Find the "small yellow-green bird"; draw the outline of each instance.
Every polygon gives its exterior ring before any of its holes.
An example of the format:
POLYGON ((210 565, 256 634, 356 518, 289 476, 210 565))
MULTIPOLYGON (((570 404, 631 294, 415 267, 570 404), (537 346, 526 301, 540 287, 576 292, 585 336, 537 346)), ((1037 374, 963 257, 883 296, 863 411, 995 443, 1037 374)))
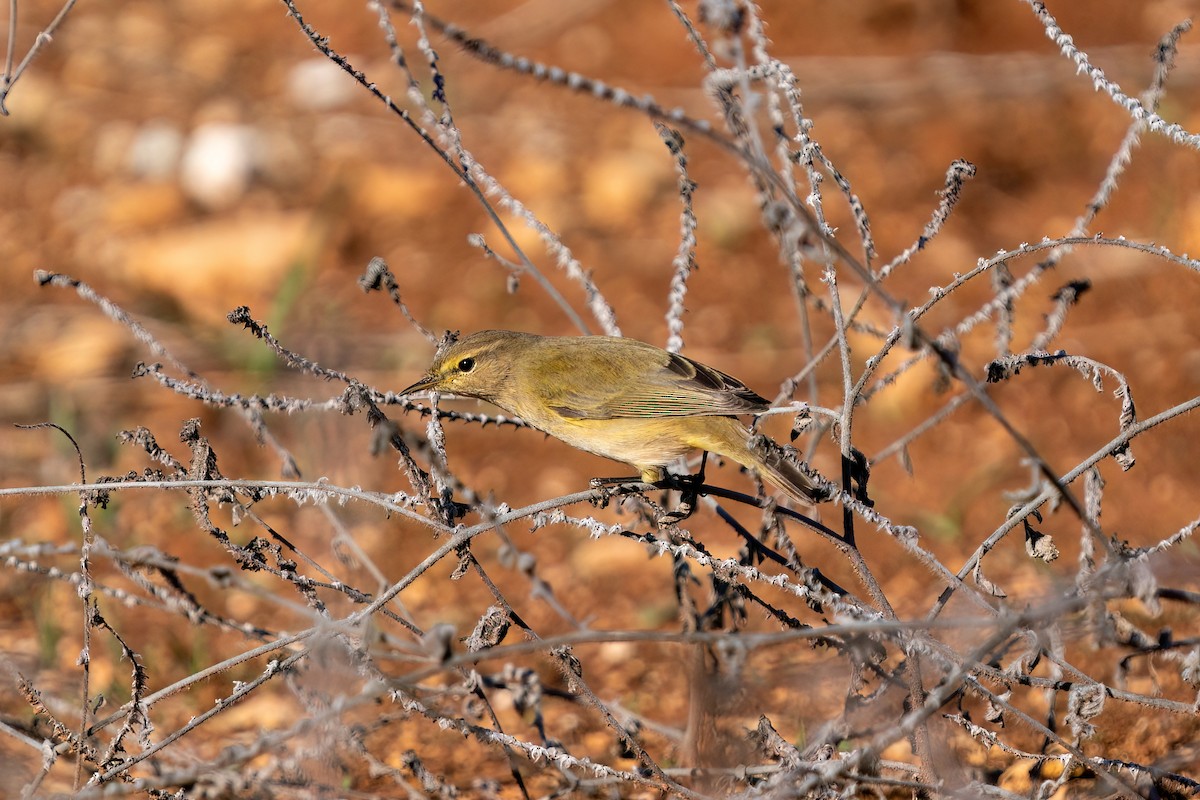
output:
POLYGON ((486 330, 458 339, 447 337, 425 376, 400 394, 407 395, 427 390, 482 399, 516 415, 534 427, 582 450, 632 465, 649 484, 663 480, 667 466, 696 448, 724 456, 754 471, 799 503, 811 504, 821 499, 811 480, 785 458, 779 445, 753 435, 735 416, 762 413, 770 404, 735 378, 693 360, 637 340, 608 336, 551 337, 511 331, 486 330))

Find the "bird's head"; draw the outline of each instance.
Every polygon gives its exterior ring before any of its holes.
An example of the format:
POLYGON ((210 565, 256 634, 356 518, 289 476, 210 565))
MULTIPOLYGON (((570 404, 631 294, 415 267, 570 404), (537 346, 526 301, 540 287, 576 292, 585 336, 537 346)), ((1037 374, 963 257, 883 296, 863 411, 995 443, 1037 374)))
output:
POLYGON ((400 393, 406 395, 427 391, 468 396, 495 402, 500 397, 531 336, 517 332, 488 330, 475 333, 460 339, 456 333, 446 333, 425 376, 400 393))

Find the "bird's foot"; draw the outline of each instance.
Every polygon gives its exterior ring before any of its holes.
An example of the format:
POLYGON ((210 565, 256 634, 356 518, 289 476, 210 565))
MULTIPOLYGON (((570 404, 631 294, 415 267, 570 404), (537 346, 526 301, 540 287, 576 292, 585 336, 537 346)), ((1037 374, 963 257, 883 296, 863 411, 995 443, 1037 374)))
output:
POLYGON ((656 522, 676 523, 690 517, 694 511, 704 483, 703 463, 701 469, 697 474, 681 476, 663 472, 661 479, 649 482, 642 476, 626 477, 607 477, 593 478, 590 482, 591 488, 599 493, 591 502, 598 507, 603 508, 615 497, 644 492, 652 488, 667 491, 679 491, 680 501, 676 508, 670 511, 666 511, 654 505, 656 522))
POLYGON ((639 476, 631 476, 629 477, 599 477, 591 479, 590 486, 598 494, 590 502, 599 508, 605 508, 613 498, 643 491, 654 484, 648 484, 639 476))
POLYGON ((680 492, 680 502, 676 509, 667 514, 665 521, 676 523, 690 517, 694 510, 704 484, 705 474, 708 454, 706 450, 702 455, 699 471, 695 474, 682 476, 667 474, 657 483, 665 488, 676 490, 680 492))

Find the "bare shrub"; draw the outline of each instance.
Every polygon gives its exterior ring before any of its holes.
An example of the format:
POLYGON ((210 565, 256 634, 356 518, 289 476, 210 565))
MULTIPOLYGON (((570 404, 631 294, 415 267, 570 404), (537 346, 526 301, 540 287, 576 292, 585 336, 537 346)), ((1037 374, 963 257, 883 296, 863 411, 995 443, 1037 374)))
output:
MULTIPOLYGON (((171 396, 191 412, 171 430, 151 422, 111 431, 137 466, 100 475, 78 445, 79 483, 4 488, 5 508, 47 508, 47 498, 77 498, 76 518, 59 535, 10 510, 1 550, 15 628, 45 651, 39 661, 16 644, 3 645, 8 785, 28 796, 71 790, 77 796, 848 796, 1189 796, 1197 793, 1197 504, 1188 413, 1200 405, 1194 360, 1176 351, 1166 367, 1180 382, 1141 372, 1162 331, 1106 312, 1073 326, 1097 291, 1088 269, 1112 256, 1139 276, 1170 272, 1156 315, 1195 328, 1189 301, 1200 264, 1172 247, 1124 233, 1120 216, 1100 229, 1145 138, 1194 162, 1200 136, 1159 115, 1186 22, 1162 36, 1150 85, 1136 92, 1106 76, 1038 1, 1025 9, 1075 71, 1128 117, 1089 198, 1063 196, 1055 212, 1071 226, 1032 240, 1017 232, 998 253, 958 231, 976 249, 969 264, 944 253, 924 265, 971 198, 977 167, 951 153, 919 226, 875 239, 878 222, 806 102, 804 78, 777 55, 760 8, 743 2, 668 3, 655 36, 690 40, 698 84, 685 108, 520 54, 414 2, 371 3, 376 51, 355 57, 284 0, 290 24, 386 114, 392 146, 435 158, 455 205, 491 222, 461 261, 439 264, 433 287, 409 293, 418 271, 373 257, 359 275, 363 320, 390 301, 414 333, 400 375, 346 368, 296 325, 279 335, 239 297, 227 319, 288 372, 264 366, 252 379, 194 365, 144 314, 113 301, 104 287, 46 267, 35 276, 46 294, 71 292, 122 328, 141 353, 133 390, 140 398, 171 396), (546 462, 563 457, 522 422, 471 403, 398 396, 393 388, 416 378, 448 314, 464 329, 542 319, 586 333, 622 334, 626 306, 657 311, 633 326, 677 353, 696 338, 716 347, 702 311, 773 331, 771 353, 774 409, 758 421, 831 496, 819 508, 785 508, 731 469, 709 464, 689 517, 678 512, 679 488, 593 484, 546 462), (505 78, 553 104, 563 97, 657 134, 678 238, 656 277, 659 296, 647 304, 619 263, 579 255, 564 235, 491 168, 470 82, 505 78), (752 190, 743 252, 719 246, 721 214, 705 215, 699 169, 737 174, 752 190), (494 268, 487 283, 510 292, 491 309, 474 295, 466 259, 494 268), (73 668, 53 657, 63 639, 81 652, 73 668), (297 378, 336 388, 306 395, 297 378)), ((1019 62, 980 77, 986 88, 1035 79, 1019 62)), ((58 442, 74 425, 34 430, 59 465, 72 462, 58 442)), ((16 99, 30 73, 9 49, 4 93, 16 99)), ((45 53, 70 3, 34 45, 45 53)), ((367 323, 350 333, 381 350, 367 323)))

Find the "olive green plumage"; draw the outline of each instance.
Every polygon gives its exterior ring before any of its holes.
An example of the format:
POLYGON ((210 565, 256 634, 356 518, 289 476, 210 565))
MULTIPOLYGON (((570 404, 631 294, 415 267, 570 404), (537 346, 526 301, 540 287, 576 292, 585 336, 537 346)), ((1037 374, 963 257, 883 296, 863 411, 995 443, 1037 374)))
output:
POLYGON ((769 407, 768 402, 735 378, 693 360, 637 340, 604 336, 548 337, 518 332, 489 330, 452 340, 439 349, 426 376, 401 394, 430 390, 479 398, 515 414, 533 426, 580 449, 634 466, 649 483, 662 479, 666 466, 696 448, 726 457, 760 474, 797 502, 812 503, 816 498, 811 481, 785 459, 778 445, 755 438, 735 416, 760 413, 769 407))

